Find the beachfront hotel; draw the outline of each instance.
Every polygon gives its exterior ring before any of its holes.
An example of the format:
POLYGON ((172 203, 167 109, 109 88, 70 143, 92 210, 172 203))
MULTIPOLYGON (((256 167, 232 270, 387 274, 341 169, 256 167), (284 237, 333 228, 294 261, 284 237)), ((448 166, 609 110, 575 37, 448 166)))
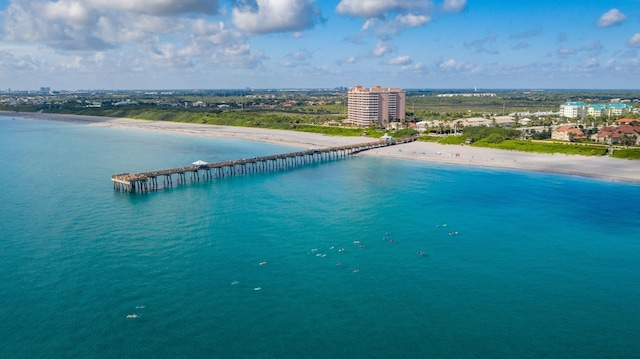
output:
POLYGON ((384 88, 379 85, 377 85, 372 88, 365 88, 361 85, 357 85, 348 91, 348 121, 358 126, 366 126, 377 125, 388 126, 389 122, 396 120, 400 121, 405 119, 406 115, 406 111, 405 102, 406 94, 401 88, 384 88))

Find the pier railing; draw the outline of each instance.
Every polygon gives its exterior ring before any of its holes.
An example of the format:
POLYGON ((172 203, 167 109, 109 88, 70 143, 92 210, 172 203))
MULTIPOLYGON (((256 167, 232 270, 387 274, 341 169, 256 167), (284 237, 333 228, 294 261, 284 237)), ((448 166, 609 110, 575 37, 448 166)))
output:
POLYGON ((203 164, 193 164, 183 167, 137 173, 130 173, 112 174, 111 179, 114 186, 114 190, 128 192, 147 192, 159 189, 159 177, 164 187, 171 187, 174 183, 179 184, 252 173, 267 172, 287 169, 309 164, 341 159, 363 151, 416 141, 418 136, 400 139, 384 140, 360 144, 317 149, 310 149, 303 151, 282 154, 203 164))

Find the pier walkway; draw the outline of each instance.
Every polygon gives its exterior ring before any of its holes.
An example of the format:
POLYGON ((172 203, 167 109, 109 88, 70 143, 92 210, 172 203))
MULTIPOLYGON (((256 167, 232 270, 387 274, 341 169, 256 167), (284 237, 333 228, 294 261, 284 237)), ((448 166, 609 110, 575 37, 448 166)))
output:
POLYGON ((353 145, 308 150, 283 154, 211 163, 204 162, 200 164, 197 162, 185 167, 137 173, 124 173, 111 175, 111 179, 114 186, 114 190, 126 192, 147 192, 159 189, 159 177, 164 187, 169 187, 175 184, 184 184, 188 182, 194 182, 238 175, 283 170, 309 164, 341 159, 363 151, 416 141, 419 136, 407 137, 409 138, 385 140, 353 145))

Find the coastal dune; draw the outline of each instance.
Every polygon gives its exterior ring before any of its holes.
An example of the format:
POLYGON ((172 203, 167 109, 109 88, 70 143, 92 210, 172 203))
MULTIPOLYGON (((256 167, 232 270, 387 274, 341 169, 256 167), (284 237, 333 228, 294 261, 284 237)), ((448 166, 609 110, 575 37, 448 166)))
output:
MULTIPOLYGON (((427 142, 413 142, 405 144, 366 151, 358 155, 366 156, 451 164, 549 172, 600 178, 609 180, 640 183, 640 162, 606 157, 594 157, 558 154, 543 154, 455 145, 444 145, 427 142)), ((139 120, 91 116, 32 113, 0 112, 0 116, 28 118, 42 120, 71 122, 97 126, 138 129, 142 130, 177 133, 189 135, 225 138, 283 144, 301 148, 316 147, 320 148, 363 143, 377 140, 377 138, 332 136, 310 133, 281 130, 182 123, 174 122, 139 120)))

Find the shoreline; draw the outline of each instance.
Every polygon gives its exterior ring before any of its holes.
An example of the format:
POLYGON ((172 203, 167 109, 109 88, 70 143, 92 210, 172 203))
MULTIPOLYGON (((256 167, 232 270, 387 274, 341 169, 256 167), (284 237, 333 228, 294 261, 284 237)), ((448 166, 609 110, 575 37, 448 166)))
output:
MULTIPOLYGON (((429 142, 417 142, 410 143, 366 151, 357 155, 361 156, 482 167, 544 172, 595 178, 623 182, 640 183, 640 163, 635 161, 605 157, 591 157, 575 155, 553 154, 545 154, 455 145, 445 145, 429 142)), ((38 120, 69 122, 98 126, 134 129, 199 136, 224 138, 258 142, 265 142, 303 148, 314 147, 329 147, 363 143, 378 140, 368 137, 354 137, 328 136, 320 134, 282 130, 158 121, 92 116, 40 113, 31 113, 0 111, 0 116, 11 118, 16 117, 38 120)))

